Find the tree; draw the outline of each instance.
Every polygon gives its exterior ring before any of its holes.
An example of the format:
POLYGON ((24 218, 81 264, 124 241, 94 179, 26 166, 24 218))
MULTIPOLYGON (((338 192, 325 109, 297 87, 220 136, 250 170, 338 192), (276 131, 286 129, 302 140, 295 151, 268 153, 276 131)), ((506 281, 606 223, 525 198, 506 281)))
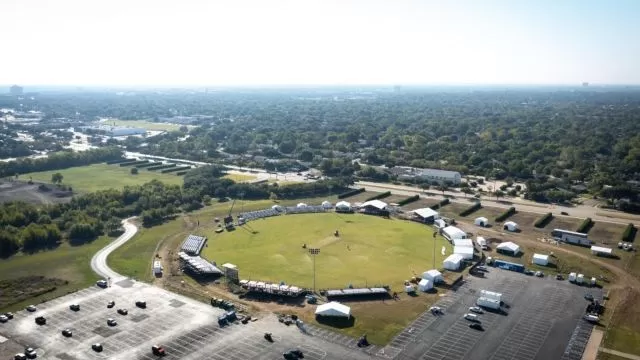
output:
POLYGON ((503 191, 499 190, 498 190, 494 192, 494 194, 496 197, 496 199, 499 199, 500 197, 504 197, 504 195, 505 195, 503 191))
POLYGON ((138 168, 134 167, 133 166, 130 170, 130 173, 133 175, 137 175, 139 171, 138 168))
POLYGON ((313 159, 313 153, 309 150, 303 150, 298 157, 299 160, 307 162, 311 162, 313 159))
POLYGON ((53 174, 52 174, 51 178, 51 182, 54 184, 61 184, 63 180, 63 176, 61 173, 57 172, 53 174))
POLYGON ((0 258, 5 258, 9 257, 17 252, 20 246, 17 238, 12 234, 3 230, 0 230, 0 258))
POLYGON ((473 190, 472 189, 468 187, 464 187, 463 189, 462 187, 462 191, 465 195, 466 198, 467 196, 468 195, 473 194, 473 190))
POLYGON ((443 196, 444 196, 446 191, 450 189, 449 188, 446 184, 442 184, 437 187, 438 192, 439 191, 441 191, 443 196))

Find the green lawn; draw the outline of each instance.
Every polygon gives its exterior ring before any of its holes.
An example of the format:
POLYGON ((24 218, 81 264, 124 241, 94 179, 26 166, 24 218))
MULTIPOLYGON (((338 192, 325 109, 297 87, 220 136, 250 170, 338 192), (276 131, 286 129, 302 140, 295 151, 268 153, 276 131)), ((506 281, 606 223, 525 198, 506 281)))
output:
POLYGON ((59 172, 63 175, 63 183, 72 187, 75 192, 91 192, 115 188, 121 189, 126 186, 139 185, 150 181, 156 179, 168 184, 182 185, 183 178, 174 174, 163 174, 156 172, 148 171, 141 169, 137 175, 130 174, 130 167, 127 166, 121 167, 117 165, 97 164, 87 166, 73 167, 68 169, 60 170, 39 172, 26 174, 20 176, 24 179, 31 177, 35 181, 50 182, 52 174, 59 172))
POLYGON ((147 130, 162 131, 169 131, 178 130, 181 125, 175 124, 155 122, 144 120, 111 120, 104 122, 104 124, 113 125, 119 126, 143 128, 147 130))
POLYGON ((239 174, 228 174, 222 177, 235 181, 233 182, 243 182, 252 180, 256 179, 256 176, 251 175, 239 174))
POLYGON ((33 276, 44 276, 69 281, 66 285, 58 286, 54 291, 19 302, 0 309, 0 312, 18 310, 29 304, 36 304, 45 300, 49 300, 91 285, 99 278, 92 271, 90 267, 90 260, 95 253, 110 242, 112 238, 100 237, 92 243, 80 246, 71 246, 66 243, 54 250, 45 251, 30 255, 16 255, 8 259, 0 260, 0 280, 13 280, 33 276))
MULTIPOLYGON (((211 240, 203 252, 204 256, 219 263, 229 262, 238 265, 241 278, 278 282, 282 281, 304 287, 312 287, 312 258, 302 246, 319 248, 321 252, 316 259, 316 288, 343 288, 350 284, 361 286, 380 284, 390 285, 401 292, 403 281, 414 274, 420 274, 431 267, 433 262, 432 239, 433 229, 413 222, 355 214, 322 213, 280 216, 251 222, 247 228, 216 234, 211 227, 200 232, 211 240), (340 232, 339 238, 332 235, 336 229, 340 232)), ((447 254, 451 254, 450 245, 439 236, 436 240, 436 267, 440 267, 444 258, 441 254, 442 245, 448 248, 447 254)))

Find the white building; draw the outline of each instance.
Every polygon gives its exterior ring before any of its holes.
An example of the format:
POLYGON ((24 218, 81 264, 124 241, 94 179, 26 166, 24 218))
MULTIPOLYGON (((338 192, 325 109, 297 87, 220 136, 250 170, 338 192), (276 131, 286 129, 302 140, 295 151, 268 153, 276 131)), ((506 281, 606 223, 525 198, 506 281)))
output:
POLYGON ((464 239, 467 237, 466 233, 462 230, 456 227, 452 226, 449 226, 442 229, 442 233, 444 237, 448 239, 451 243, 454 239, 464 239))
POLYGON ((534 254, 532 258, 532 263, 535 264, 543 266, 547 266, 549 262, 549 255, 538 254, 534 254))
POLYGON ((418 289, 421 291, 425 292, 431 290, 433 287, 433 282, 427 279, 422 279, 418 284, 418 289))
POLYGON ((422 274, 422 279, 425 279, 430 281, 435 284, 444 281, 444 279, 442 273, 437 270, 433 269, 427 271, 422 274))
POLYGON ((322 202, 321 206, 325 209, 331 209, 332 207, 332 206, 331 202, 330 202, 326 200, 322 202))
POLYGON ((436 228, 441 229, 445 228, 447 226, 446 222, 442 219, 436 219, 433 224, 436 228))
POLYGON ((484 227, 489 226, 489 220, 485 217, 479 217, 475 219, 474 223, 477 227, 478 226, 484 227))
POLYGON ((471 239, 454 239, 453 241, 453 245, 455 246, 464 247, 468 247, 473 248, 473 243, 471 239))
POLYGON ((591 246, 591 250, 592 254, 599 256, 608 256, 608 257, 612 256, 612 251, 614 251, 610 248, 597 246, 591 246))
POLYGON ((512 242, 505 242, 500 244, 496 247, 496 248, 498 252, 505 253, 513 256, 517 256, 520 252, 520 246, 512 242))
POLYGON ((512 221, 508 221, 503 224, 503 229, 511 232, 515 232, 518 231, 518 224, 512 221))
POLYGON ((388 204, 380 200, 374 199, 376 200, 372 200, 364 202, 361 206, 361 208, 369 208, 373 210, 379 210, 381 211, 386 209, 388 205, 388 204))
POLYGON ((459 172, 436 169, 432 169, 426 168, 427 169, 406 167, 395 167, 391 170, 399 177, 397 178, 401 180, 420 179, 426 181, 442 183, 450 183, 454 185, 460 184, 462 176, 459 172))
POLYGON ((469 260, 473 259, 474 252, 474 248, 473 247, 461 246, 454 246, 454 248, 453 253, 462 256, 464 259, 469 260))
POLYGON ((315 312, 316 316, 337 317, 344 317, 349 318, 351 315, 351 308, 338 302, 333 301, 333 302, 326 303, 318 306, 315 312))
POLYGON ((551 234, 554 239, 558 241, 566 242, 571 244, 586 245, 590 245, 592 242, 588 239, 588 235, 584 233, 580 233, 572 231, 559 229, 554 229, 551 234))
POLYGON ((456 271, 459 270, 463 261, 463 257, 461 255, 457 254, 450 254, 443 262, 443 267, 448 270, 456 271))

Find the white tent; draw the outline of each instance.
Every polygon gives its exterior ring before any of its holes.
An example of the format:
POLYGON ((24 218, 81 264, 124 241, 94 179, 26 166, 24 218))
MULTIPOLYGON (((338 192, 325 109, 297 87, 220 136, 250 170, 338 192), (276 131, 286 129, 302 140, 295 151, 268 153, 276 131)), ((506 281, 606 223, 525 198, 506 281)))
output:
POLYGON ((307 207, 307 204, 303 203, 298 203, 296 207, 299 208, 303 208, 307 207))
POLYGON ((443 228, 445 228, 447 226, 445 221, 442 219, 436 219, 434 222, 434 226, 440 229, 443 228))
POLYGON ((514 232, 518 230, 518 224, 512 221, 508 221, 503 224, 503 229, 512 232, 514 232))
POLYGON ((412 211, 410 211, 421 218, 426 220, 430 218, 433 220, 435 220, 439 218, 439 213, 434 210, 430 208, 419 208, 421 209, 416 209, 412 211))
POLYGON ((463 260, 462 256, 458 254, 452 254, 443 261, 443 267, 448 270, 459 270, 460 267, 463 260))
POLYGON ((453 241, 453 245, 455 246, 466 247, 473 247, 473 243, 471 239, 454 239, 453 241))
POLYGON ((351 315, 351 308, 338 302, 333 301, 333 302, 326 303, 321 305, 317 306, 315 314, 318 316, 337 317, 345 317, 349 318, 351 315))
POLYGON ((443 234, 449 241, 453 241, 455 239, 462 239, 466 238, 466 233, 462 230, 456 227, 452 226, 447 226, 442 230, 443 234))
POLYGON ((331 202, 325 200, 325 201, 322 202, 321 206, 326 209, 328 209, 332 208, 332 206, 331 202))
POLYGON ((283 211, 283 210, 282 206, 278 205, 273 205, 271 208, 276 211, 280 211, 279 212, 283 211))
POLYGON ((485 217, 479 217, 475 219, 474 223, 475 225, 485 227, 489 225, 489 220, 485 217))
POLYGON ((431 281, 432 283, 436 283, 444 281, 442 274, 442 273, 437 270, 433 269, 427 271, 422 274, 422 279, 425 279, 431 281))
POLYGON ((461 256, 465 259, 473 259, 474 252, 474 248, 473 247, 461 246, 454 246, 454 254, 457 254, 461 256))
POLYGON ((423 279, 419 282, 418 287, 418 289, 421 291, 425 292, 431 290, 433 287, 433 282, 427 279, 423 279))
POLYGON ((374 209, 382 210, 386 209, 386 208, 388 204, 380 200, 375 199, 375 200, 366 201, 366 202, 361 205, 362 208, 371 207, 376 208, 374 209))
POLYGON ((514 256, 517 256, 520 252, 520 247, 516 244, 512 242, 505 242, 500 244, 496 247, 498 251, 506 252, 510 253, 514 256))
POLYGON ((336 204, 336 209, 339 210, 346 211, 350 211, 351 209, 351 203, 345 201, 341 201, 336 204))
POLYGON ((544 266, 548 265, 549 261, 549 255, 535 254, 534 254, 532 258, 532 263, 535 264, 539 265, 544 266))
POLYGON ((408 285, 406 286, 405 287, 405 291, 407 294, 411 293, 415 293, 415 288, 413 286, 409 285, 408 285))

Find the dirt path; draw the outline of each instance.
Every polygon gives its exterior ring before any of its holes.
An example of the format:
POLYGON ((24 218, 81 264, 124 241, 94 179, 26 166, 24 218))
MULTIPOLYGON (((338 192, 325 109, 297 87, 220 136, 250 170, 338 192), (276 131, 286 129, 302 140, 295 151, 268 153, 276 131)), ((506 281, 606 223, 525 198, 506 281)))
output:
POLYGON ((587 344, 583 353, 582 360, 596 360, 601 341, 602 341, 604 333, 603 331, 595 328, 592 332, 587 344))

